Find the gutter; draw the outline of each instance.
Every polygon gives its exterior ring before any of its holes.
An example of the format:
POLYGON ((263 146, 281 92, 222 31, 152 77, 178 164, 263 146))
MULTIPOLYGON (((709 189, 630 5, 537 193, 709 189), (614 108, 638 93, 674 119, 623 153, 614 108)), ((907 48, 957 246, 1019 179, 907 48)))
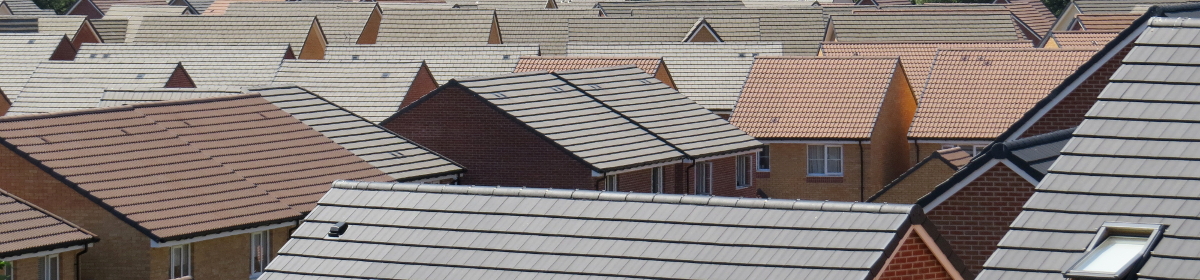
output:
POLYGON ((84 246, 83 250, 75 254, 74 265, 75 280, 81 280, 80 263, 80 259, 81 255, 87 253, 90 246, 84 246))
POLYGON ((865 159, 864 153, 865 151, 861 139, 858 144, 860 150, 859 154, 860 154, 860 201, 861 202, 865 201, 865 159))

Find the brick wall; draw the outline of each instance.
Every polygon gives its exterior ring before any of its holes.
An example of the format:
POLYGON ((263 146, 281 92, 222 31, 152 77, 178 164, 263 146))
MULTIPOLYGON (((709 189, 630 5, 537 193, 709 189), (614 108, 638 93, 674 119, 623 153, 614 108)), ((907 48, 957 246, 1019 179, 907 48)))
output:
POLYGON ((997 244, 1007 231, 1009 226, 1021 211, 1022 207, 1033 193, 1035 185, 1030 183, 1002 163, 998 163, 927 214, 938 226, 938 230, 951 245, 953 250, 973 273, 978 273, 986 260, 996 248, 997 244))
POLYGON ((411 104, 432 91, 437 89, 438 85, 436 81, 427 66, 424 65, 419 69, 402 102, 397 110, 411 104))
POLYGON ((506 117, 459 87, 445 87, 440 93, 402 112, 387 122, 383 126, 464 166, 467 171, 458 183, 470 185, 489 185, 587 189, 595 189, 590 169, 518 123, 506 117))
POLYGON ((896 249, 897 250, 890 260, 887 266, 880 271, 880 276, 876 279, 883 280, 923 280, 952 279, 948 274, 945 269, 937 260, 931 249, 923 242, 917 234, 911 233, 907 236, 896 249))
MULTIPOLYGON (((757 197, 757 188, 753 186, 737 190, 736 173, 736 155, 712 160, 713 166, 713 195, 721 196, 740 197, 757 197)), ((694 182, 690 187, 691 193, 695 193, 694 182)))
MULTIPOLYGON (((194 279, 206 280, 211 279, 250 279, 250 233, 201 241, 192 243, 192 275, 194 279)), ((151 248, 151 267, 150 279, 165 279, 169 278, 170 260, 170 247, 151 248)), ((271 230, 272 259, 287 240, 289 231, 293 226, 271 230)))
POLYGON ((149 264, 149 238, 78 192, 72 189, 7 148, 0 147, 0 179, 0 188, 12 193, 98 235, 101 241, 95 244, 81 259, 82 278, 90 280, 121 279, 148 279, 149 264))
MULTIPOLYGON (((42 257, 37 257, 13 261, 15 278, 14 280, 39 280, 39 260, 42 257)), ((59 260, 60 280, 71 280, 75 279, 74 263, 75 255, 82 250, 75 250, 64 252, 58 254, 59 260)), ((0 269, 0 275, 3 275, 3 271, 0 269)))
POLYGON ((909 143, 910 147, 909 152, 910 158, 912 161, 911 165, 915 165, 935 151, 943 149, 941 143, 935 143, 929 142, 921 141, 917 143, 909 143))
MULTIPOLYGON (((822 179, 834 179, 832 180, 810 180, 807 174, 807 144, 774 143, 769 144, 771 152, 771 169, 768 175, 756 174, 755 187, 760 188, 772 198, 793 199, 847 201, 858 201, 864 196, 868 196, 874 193, 861 194, 860 183, 862 179, 860 173, 862 167, 860 157, 861 152, 858 144, 842 144, 843 152, 843 177, 812 177, 822 179)), ((870 153, 870 143, 862 146, 870 153)), ((865 160, 869 165, 870 158, 866 156, 865 160)))
POLYGON ((872 148, 867 155, 870 159, 867 169, 867 179, 864 192, 869 196, 877 192, 893 180, 906 172, 915 163, 910 161, 907 135, 917 107, 917 102, 909 85, 903 69, 898 67, 882 103, 870 136, 870 144, 872 148))
POLYGON ((940 159, 932 159, 919 166, 915 167, 914 171, 887 190, 888 191, 871 202, 892 203, 900 203, 909 204, 914 203, 934 189, 938 185, 943 182, 955 173, 957 169, 940 159))
POLYGON ((1116 54, 1099 69, 1081 83, 1078 87, 1040 118, 1022 134, 1021 138, 1048 133, 1077 126, 1081 123, 1086 113, 1095 104, 1100 93, 1109 84, 1109 79, 1120 66, 1122 60, 1132 48, 1132 43, 1116 54))

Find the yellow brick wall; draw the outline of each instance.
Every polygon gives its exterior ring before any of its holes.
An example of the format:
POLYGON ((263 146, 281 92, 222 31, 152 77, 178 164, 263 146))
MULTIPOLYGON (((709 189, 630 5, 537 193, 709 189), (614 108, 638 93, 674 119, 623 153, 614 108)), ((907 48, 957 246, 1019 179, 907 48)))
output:
MULTIPOLYGON (((39 280, 39 261, 40 257, 22 259, 13 261, 15 278, 14 280, 39 280)), ((59 253, 60 280, 71 280, 75 279, 74 264, 75 255, 82 250, 75 250, 59 253)), ((0 275, 3 275, 3 270, 0 270, 0 275)))
MULTIPOLYGON (((843 148, 843 182, 837 183, 819 182, 809 182, 807 174, 807 144, 777 143, 770 143, 771 160, 771 168, 768 179, 762 174, 757 174, 755 184, 772 198, 817 200, 858 201, 862 196, 860 190, 861 152, 858 144, 841 144, 843 148)), ((863 144, 864 149, 869 152, 870 144, 863 144)), ((872 176, 871 172, 867 172, 868 178, 872 176)))
POLYGON ((895 185, 888 189, 885 193, 872 202, 900 203, 909 204, 914 203, 956 172, 954 168, 939 159, 933 159, 928 162, 917 167, 914 172, 905 177, 895 185))
MULTIPOLYGON (((193 278, 197 280, 250 279, 250 233, 243 234, 201 241, 192 243, 193 273, 193 278)), ((170 266, 170 252, 169 247, 151 249, 152 260, 151 279, 168 279, 170 266)), ((292 226, 271 230, 272 258, 287 240, 292 226)))

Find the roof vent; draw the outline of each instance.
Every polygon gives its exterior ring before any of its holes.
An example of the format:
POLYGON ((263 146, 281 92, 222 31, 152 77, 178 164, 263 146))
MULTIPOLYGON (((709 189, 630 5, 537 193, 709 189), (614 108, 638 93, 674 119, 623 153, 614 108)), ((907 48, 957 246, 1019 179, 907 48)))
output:
POLYGON ((96 58, 97 56, 97 54, 90 54, 89 58, 96 58))
POLYGON ((738 56, 740 57, 744 57, 747 55, 744 53, 739 53, 738 56))
POLYGON ((33 39, 29 39, 31 40, 28 40, 27 44, 32 44, 36 41, 33 39))
POLYGON ((138 79, 140 79, 144 78, 145 74, 139 74, 135 77, 138 79))
POLYGON ((503 55, 503 59, 510 59, 510 55, 503 55))
POLYGON ((388 153, 396 158, 404 158, 405 156, 405 155, 397 151, 393 151, 388 153))
POLYGON ((103 58, 109 58, 110 56, 110 54, 103 54, 103 58))
POLYGON ((352 55, 351 59, 353 60, 357 60, 359 59, 359 55, 352 55))
POLYGON ((382 73, 381 76, 381 78, 388 78, 390 75, 390 73, 382 73))
POLYGON ((338 223, 330 227, 329 234, 328 232, 328 237, 335 238, 339 237, 344 234, 348 227, 348 225, 344 222, 338 222, 338 223))

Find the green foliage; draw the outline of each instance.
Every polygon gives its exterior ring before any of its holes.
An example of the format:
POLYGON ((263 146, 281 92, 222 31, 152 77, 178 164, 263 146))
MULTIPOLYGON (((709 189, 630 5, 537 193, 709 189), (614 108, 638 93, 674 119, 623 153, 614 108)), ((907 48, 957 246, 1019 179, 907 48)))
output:
POLYGON ((59 14, 65 14, 72 4, 74 4, 74 0, 33 0, 40 8, 45 9, 51 9, 55 10, 59 14))
MULTIPOLYGON (((6 271, 5 270, 5 268, 11 266, 11 262, 7 261, 0 261, 0 272, 6 271)), ((11 280, 11 277, 8 275, 0 275, 0 280, 11 280)))

